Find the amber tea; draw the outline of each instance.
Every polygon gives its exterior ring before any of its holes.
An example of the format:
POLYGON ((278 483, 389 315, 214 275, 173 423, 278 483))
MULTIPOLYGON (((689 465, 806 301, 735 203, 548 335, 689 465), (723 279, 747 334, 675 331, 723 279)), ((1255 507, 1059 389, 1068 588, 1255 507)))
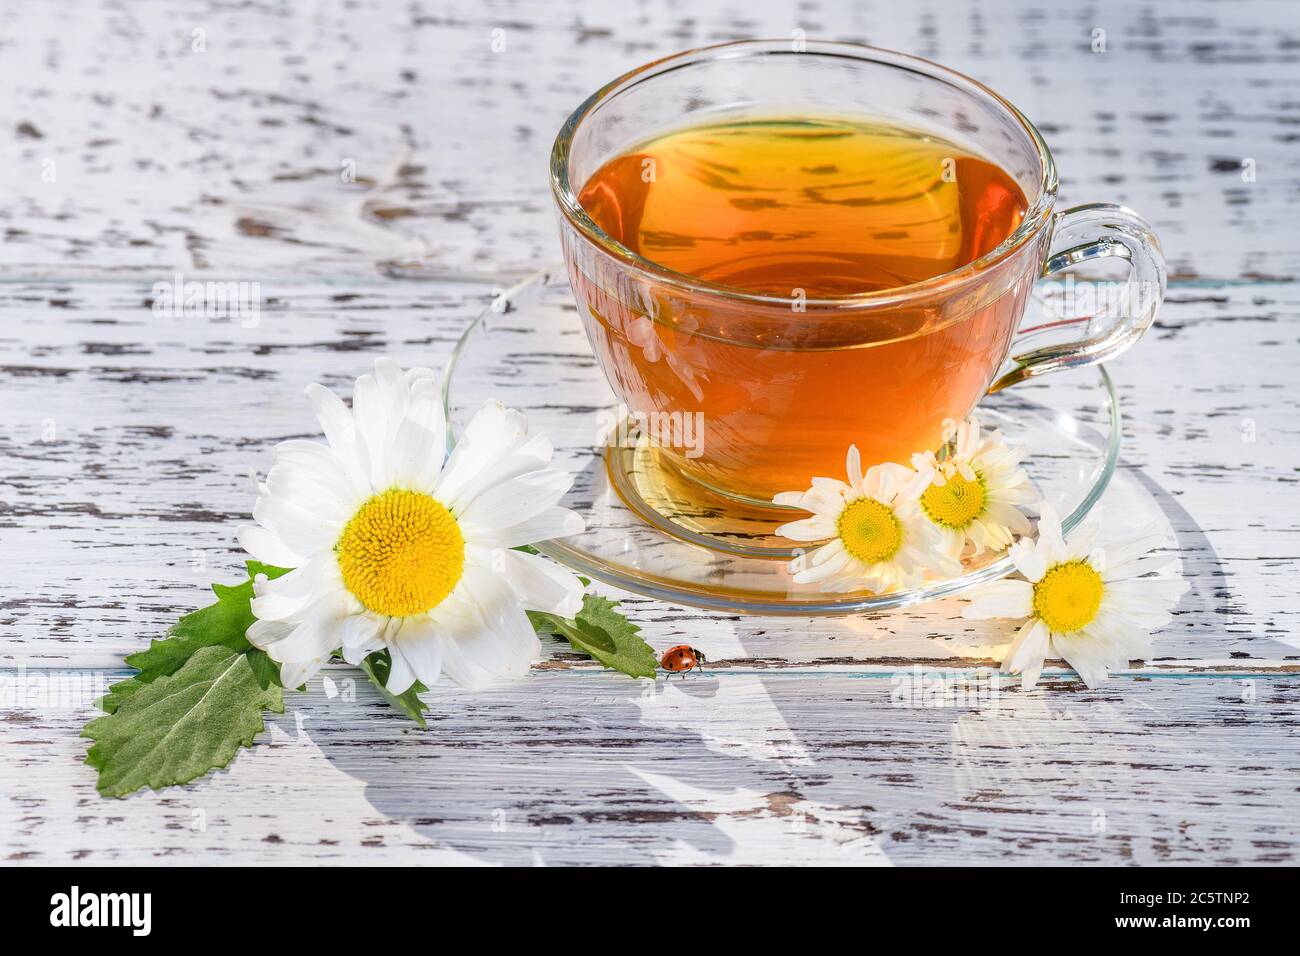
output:
POLYGON ((712 487, 764 500, 781 491, 805 488, 812 476, 842 476, 846 446, 857 443, 866 462, 906 461, 912 451, 938 446, 943 419, 968 415, 1006 356, 1029 285, 982 288, 976 297, 937 294, 893 309, 860 310, 825 301, 914 285, 957 270, 993 250, 1015 230, 1026 210, 1026 198, 1011 176, 986 159, 921 131, 835 119, 778 119, 695 126, 665 135, 607 161, 588 178, 578 198, 591 219, 619 244, 666 270, 741 293, 734 297, 693 297, 678 284, 672 296, 612 290, 571 268, 574 289, 586 304, 588 333, 611 384, 637 413, 701 413, 705 431, 699 456, 673 458, 682 472, 712 487), (779 308, 754 296, 789 301, 779 308))

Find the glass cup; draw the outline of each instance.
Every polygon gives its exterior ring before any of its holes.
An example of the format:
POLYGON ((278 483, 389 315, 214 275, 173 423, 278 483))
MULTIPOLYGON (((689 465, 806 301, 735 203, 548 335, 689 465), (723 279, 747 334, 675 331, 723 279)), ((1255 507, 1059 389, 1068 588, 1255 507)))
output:
POLYGON ((680 53, 634 70, 594 93, 567 120, 554 143, 550 172, 568 275, 591 346, 626 414, 657 435, 656 461, 701 491, 748 505, 769 505, 774 494, 807 488, 814 476, 843 477, 846 448, 856 443, 865 464, 908 460, 913 452, 941 447, 944 419, 963 420, 985 394, 1048 372, 1103 362, 1128 348, 1149 327, 1165 291, 1165 263, 1147 221, 1120 205, 1092 204, 1056 212, 1057 175, 1041 133, 1012 105, 976 80, 916 57, 854 44, 805 41, 743 41, 680 53), (577 197, 589 177, 607 161, 672 130, 751 117, 844 117, 913 128, 951 142, 995 163, 1018 183, 1028 204, 1019 226, 993 250, 943 275, 881 291, 814 299, 755 294, 676 272, 635 253, 606 234, 585 212, 577 197), (1129 262, 1129 281, 1117 308, 1021 328, 1034 282, 1077 263, 1111 257, 1129 262))

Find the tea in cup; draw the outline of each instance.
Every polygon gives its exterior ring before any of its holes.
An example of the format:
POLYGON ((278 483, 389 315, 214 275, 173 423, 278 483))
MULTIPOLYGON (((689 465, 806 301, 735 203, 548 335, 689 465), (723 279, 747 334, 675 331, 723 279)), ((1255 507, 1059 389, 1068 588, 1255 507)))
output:
POLYGON ((1099 204, 1055 212, 1056 172, 1043 138, 1027 119, 997 94, 956 72, 910 56, 852 44, 749 40, 680 54, 630 72, 592 96, 568 119, 553 149, 551 173, 569 279, 593 350, 616 397, 641 421, 696 419, 703 428, 690 450, 661 442, 656 459, 704 496, 763 506, 777 493, 806 488, 814 476, 842 476, 847 447, 856 444, 865 463, 908 460, 913 452, 940 447, 945 420, 965 419, 987 392, 1054 369, 1103 362, 1134 342, 1151 322, 1164 290, 1164 259, 1146 221, 1123 207, 1099 204), (1020 324, 1038 278, 1081 261, 1109 256, 1129 260, 1138 294, 1125 315, 1075 321, 1072 339, 1008 358, 1028 339, 1020 324))

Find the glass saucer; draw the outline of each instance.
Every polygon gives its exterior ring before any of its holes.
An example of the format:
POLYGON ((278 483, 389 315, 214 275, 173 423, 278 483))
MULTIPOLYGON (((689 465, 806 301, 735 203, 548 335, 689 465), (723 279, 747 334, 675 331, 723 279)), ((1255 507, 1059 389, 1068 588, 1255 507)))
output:
MULTIPOLYGON (((482 403, 493 398, 527 413, 532 428, 546 432, 555 446, 554 465, 578 476, 563 504, 584 516, 584 534, 537 544, 538 550, 583 575, 626 590, 668 602, 731 612, 776 615, 831 615, 890 609, 952 595, 1011 572, 1010 560, 998 553, 967 562, 959 576, 930 580, 920 588, 883 593, 820 593, 815 586, 794 584, 787 569, 794 542, 773 535, 776 525, 807 515, 804 511, 741 503, 708 492, 660 464, 656 452, 632 423, 618 417, 620 406, 590 350, 563 267, 557 266, 506 290, 466 331, 453 354, 443 386, 453 435, 457 435, 482 403)), ((1120 421, 1116 392, 1103 367, 1058 373, 987 396, 977 409, 981 424, 1001 429, 1009 441, 1027 449, 1025 466, 1042 497, 1056 506, 1068 532, 1093 508, 1111 478, 1119 451, 1120 421)), ((1030 316, 1021 327, 1038 325, 1030 316)))

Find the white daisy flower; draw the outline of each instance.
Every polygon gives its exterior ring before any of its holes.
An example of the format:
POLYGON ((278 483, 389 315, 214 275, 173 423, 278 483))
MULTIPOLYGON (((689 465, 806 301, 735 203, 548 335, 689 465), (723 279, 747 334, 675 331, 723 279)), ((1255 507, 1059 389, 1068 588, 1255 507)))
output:
POLYGON ((1007 445, 997 430, 982 435, 978 421, 972 418, 958 425, 950 419, 944 422, 944 440, 951 443, 951 453, 941 462, 932 451, 914 455, 912 461, 917 470, 929 468, 935 473, 932 483, 920 496, 921 511, 939 528, 946 553, 960 558, 968 542, 973 546, 972 556, 978 556, 987 550, 1000 551, 1012 544, 1013 535, 1028 535, 1032 527, 1019 506, 1035 503, 1037 495, 1025 471, 1018 466, 1024 453, 1007 445))
POLYGON ((846 462, 848 482, 825 478, 814 478, 808 491, 779 493, 773 502, 810 511, 813 516, 777 527, 776 534, 798 541, 826 543, 792 561, 789 568, 797 584, 818 583, 824 592, 845 592, 866 588, 878 593, 897 587, 919 587, 927 569, 947 574, 960 572, 960 564, 941 551, 938 530, 921 514, 919 498, 934 476, 929 468, 919 471, 891 462, 862 471, 859 450, 851 445, 846 462))
POLYGON ((372 651, 388 648, 392 661, 387 690, 401 694, 417 680, 430 687, 443 672, 463 686, 474 687, 497 677, 523 674, 540 655, 540 643, 524 609, 544 610, 572 618, 581 606, 583 587, 577 577, 539 557, 510 548, 583 531, 582 518, 557 504, 574 479, 549 466, 553 448, 544 435, 530 434, 524 414, 490 402, 477 412, 449 456, 444 411, 433 373, 427 369, 402 370, 390 360, 378 360, 373 374, 357 378, 351 410, 329 390, 315 383, 306 392, 329 444, 293 439, 276 445, 273 464, 252 511, 256 526, 240 528, 239 542, 256 560, 296 569, 274 580, 256 579, 248 639, 281 665, 284 686, 300 686, 337 650, 354 666, 372 651))
POLYGON ((1090 688, 1106 679, 1109 670, 1126 667, 1130 660, 1150 657, 1152 632, 1170 622, 1172 607, 1189 586, 1181 576, 1145 576, 1175 561, 1176 554, 1150 555, 1150 551, 1164 542, 1165 534, 1155 523, 1128 540, 1094 550, 1096 522, 1084 522, 1065 543, 1056 511, 1045 504, 1039 521, 1037 541, 1022 539, 1010 549, 1010 557, 1025 580, 1004 579, 982 587, 962 613, 967 619, 1025 618, 1002 663, 1002 671, 1021 675, 1024 688, 1035 685, 1046 657, 1065 659, 1090 688))

